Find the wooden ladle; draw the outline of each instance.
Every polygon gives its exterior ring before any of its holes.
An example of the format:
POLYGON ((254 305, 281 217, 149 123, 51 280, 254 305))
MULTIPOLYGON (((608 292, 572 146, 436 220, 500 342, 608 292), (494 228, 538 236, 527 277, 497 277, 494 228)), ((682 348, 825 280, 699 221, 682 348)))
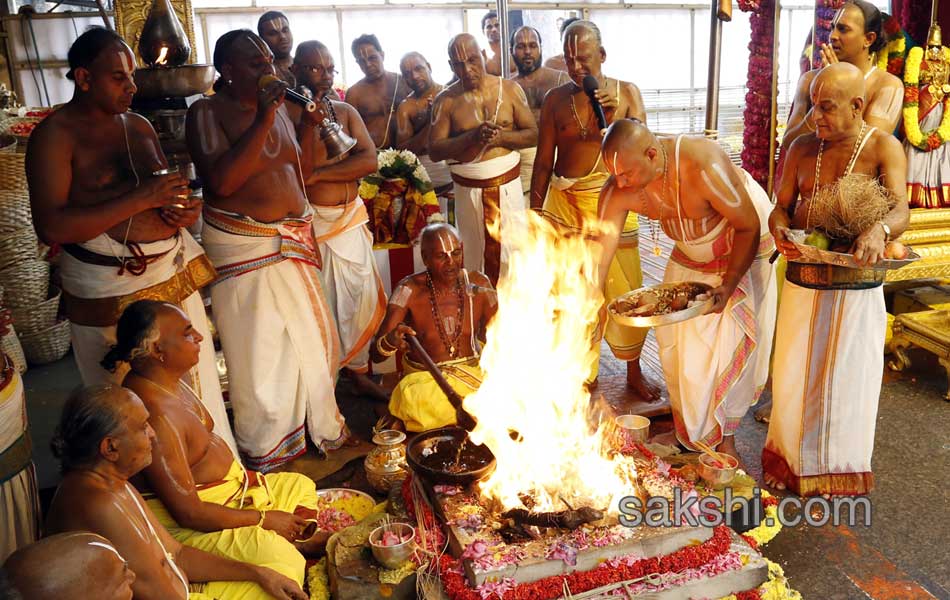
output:
POLYGON ((471 432, 475 427, 477 423, 473 416, 464 409, 462 405, 463 400, 459 394, 452 388, 439 368, 432 359, 415 336, 408 334, 405 337, 415 354, 420 358, 422 363, 446 396, 449 402, 456 411, 456 418, 457 424, 467 431, 471 432))

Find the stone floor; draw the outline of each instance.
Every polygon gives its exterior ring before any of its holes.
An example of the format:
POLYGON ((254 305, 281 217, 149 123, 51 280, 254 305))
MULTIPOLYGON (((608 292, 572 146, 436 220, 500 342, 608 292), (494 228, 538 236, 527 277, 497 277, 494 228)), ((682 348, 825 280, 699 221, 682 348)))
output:
MULTIPOLYGON (((947 551, 950 528, 947 519, 950 496, 944 477, 950 470, 950 404, 942 400, 943 375, 936 365, 923 360, 904 376, 887 375, 881 394, 874 461, 877 489, 870 495, 872 527, 811 527, 804 525, 786 529, 764 549, 767 556, 783 566, 791 582, 808 600, 866 599, 883 600, 950 599, 950 563, 947 551)), ((63 361, 29 370, 25 379, 38 476, 46 504, 59 478, 58 468, 47 447, 66 395, 80 381, 72 359, 69 355, 63 361)), ((296 460, 291 469, 311 474, 323 488, 345 485, 366 489, 361 457, 372 447, 367 444, 329 465, 312 455, 296 460)), ((620 411, 648 408, 653 414, 668 412, 668 404, 637 406, 625 388, 622 366, 611 359, 603 359, 598 390, 620 411)), ((342 383, 337 397, 352 429, 367 441, 375 416, 373 403, 350 393, 342 383)), ((760 477, 759 456, 768 427, 753 420, 751 410, 739 429, 737 440, 743 458, 755 477, 760 477)), ((658 365, 647 359, 644 364, 650 377, 659 378, 658 365)), ((669 416, 654 417, 658 429, 670 429, 669 416)))

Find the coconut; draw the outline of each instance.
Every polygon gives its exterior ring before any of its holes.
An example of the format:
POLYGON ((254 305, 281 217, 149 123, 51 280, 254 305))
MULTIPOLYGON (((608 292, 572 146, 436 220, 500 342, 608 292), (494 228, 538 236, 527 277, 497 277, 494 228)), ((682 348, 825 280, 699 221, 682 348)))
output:
POLYGON ((809 224, 823 231, 833 239, 851 242, 878 222, 891 210, 895 203, 889 191, 878 183, 878 179, 862 174, 853 173, 841 178, 833 184, 820 188, 811 200, 809 224))

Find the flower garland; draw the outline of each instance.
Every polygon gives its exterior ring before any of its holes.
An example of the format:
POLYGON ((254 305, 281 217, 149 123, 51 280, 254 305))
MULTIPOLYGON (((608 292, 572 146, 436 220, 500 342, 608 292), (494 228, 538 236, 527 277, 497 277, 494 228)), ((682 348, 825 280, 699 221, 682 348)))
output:
MULTIPOLYGON (((921 130, 919 122, 919 81, 921 65, 923 58, 923 48, 915 47, 910 50, 907 60, 904 77, 905 89, 903 109, 903 120, 906 138, 913 146, 922 151, 928 152, 942 146, 950 137, 950 94, 945 94, 942 101, 943 113, 941 121, 938 128, 925 132, 921 130)), ((950 49, 943 47, 942 52, 946 61, 950 62, 950 49)))
POLYGON ((762 504, 764 508, 764 517, 759 526, 748 531, 742 535, 743 539, 755 549, 758 549, 772 540, 782 530, 782 525, 778 516, 778 500, 773 496, 764 490, 761 490, 762 498, 762 504), (773 525, 767 525, 770 521, 773 525))
POLYGON ((768 568, 768 580, 756 589, 743 592, 724 597, 718 600, 802 600, 801 594, 797 591, 791 589, 785 576, 781 566, 765 558, 768 568))
POLYGON ((745 98, 742 165, 763 187, 767 186, 771 159, 769 155, 770 147, 770 127, 772 115, 772 98, 774 31, 774 16, 775 4, 774 0, 743 0, 738 4, 743 11, 750 12, 751 39, 749 46, 750 55, 747 76, 747 93, 745 98))
POLYGON ((822 66, 820 55, 820 49, 823 44, 828 43, 833 19, 838 10, 845 4, 845 0, 819 0, 816 2, 815 15, 815 40, 813 45, 812 68, 821 68, 822 66))
POLYGON ((889 41, 884 49, 879 53, 877 67, 890 73, 900 78, 903 72, 907 46, 907 34, 900 27, 899 21, 894 17, 888 17, 885 21, 883 29, 886 37, 889 41))
MULTIPOLYGON (((552 600, 563 595, 566 587, 572 593, 577 594, 622 581, 627 581, 653 575, 662 575, 699 567, 728 551, 731 537, 730 530, 724 526, 719 526, 714 529, 712 538, 699 544, 684 547, 666 556, 647 558, 631 562, 621 561, 610 561, 588 571, 558 575, 506 588, 502 600, 552 600)), ((439 557, 438 566, 444 590, 451 600, 483 600, 481 593, 470 587, 458 561, 447 555, 439 557)))
POLYGON ((428 174, 415 154, 407 150, 386 149, 378 154, 378 171, 363 178, 357 192, 366 204, 375 244, 405 245, 416 239, 425 225, 441 218, 440 206, 428 174))

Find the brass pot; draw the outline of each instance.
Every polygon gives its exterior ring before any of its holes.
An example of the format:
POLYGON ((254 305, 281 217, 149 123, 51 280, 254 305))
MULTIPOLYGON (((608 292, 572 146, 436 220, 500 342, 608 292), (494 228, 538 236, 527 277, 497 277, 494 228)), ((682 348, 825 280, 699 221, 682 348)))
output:
POLYGON ((404 480, 408 474, 406 467, 406 456, 405 433, 394 430, 382 430, 375 434, 372 440, 376 447, 367 456, 364 463, 367 479, 370 484, 377 492, 388 493, 395 484, 404 480))

